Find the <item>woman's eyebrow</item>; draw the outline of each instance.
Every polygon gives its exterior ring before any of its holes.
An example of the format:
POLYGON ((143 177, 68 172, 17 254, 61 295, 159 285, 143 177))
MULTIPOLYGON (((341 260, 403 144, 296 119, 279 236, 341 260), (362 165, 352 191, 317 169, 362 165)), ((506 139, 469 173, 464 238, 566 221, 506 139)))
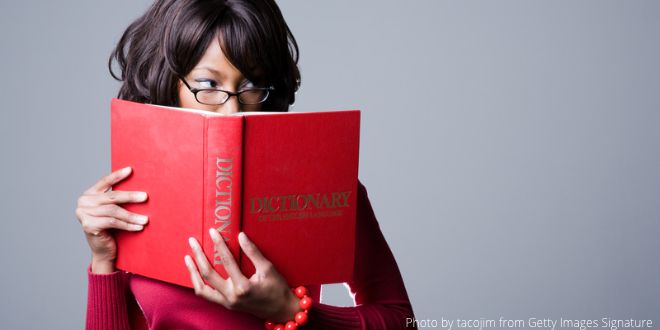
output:
POLYGON ((208 66, 200 66, 202 67, 197 67, 193 69, 193 71, 198 70, 206 70, 211 72, 218 76, 223 77, 225 76, 219 71, 212 68, 208 66))

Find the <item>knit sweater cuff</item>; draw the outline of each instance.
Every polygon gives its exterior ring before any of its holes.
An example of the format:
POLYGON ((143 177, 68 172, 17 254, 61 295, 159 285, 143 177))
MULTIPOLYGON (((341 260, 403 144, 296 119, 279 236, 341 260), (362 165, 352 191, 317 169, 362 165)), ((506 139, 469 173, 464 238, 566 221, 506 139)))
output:
POLYGON ((109 274, 95 274, 91 272, 91 264, 88 268, 88 300, 86 320, 86 330, 124 329, 129 330, 129 323, 127 314, 126 295, 126 283, 124 273, 119 270, 109 274))
POLYGON ((315 304, 309 311, 309 325, 304 328, 307 329, 362 329, 363 320, 355 307, 340 307, 323 304, 315 304))

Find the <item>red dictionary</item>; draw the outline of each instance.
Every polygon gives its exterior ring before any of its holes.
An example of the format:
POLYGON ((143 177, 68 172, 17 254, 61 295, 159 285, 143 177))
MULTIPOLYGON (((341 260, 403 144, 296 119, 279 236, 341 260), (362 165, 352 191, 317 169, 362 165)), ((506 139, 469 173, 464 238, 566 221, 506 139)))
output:
POLYGON ((113 171, 131 165, 134 174, 115 186, 113 190, 144 191, 149 195, 147 202, 123 205, 127 210, 149 216, 149 224, 140 232, 116 231, 118 247, 117 268, 183 286, 193 287, 183 260, 184 255, 192 254, 187 237, 194 237, 201 243, 207 258, 224 278, 228 277, 214 252, 214 245, 208 233, 208 228, 216 228, 223 237, 246 276, 254 275, 254 266, 239 248, 237 234, 243 230, 292 286, 345 282, 352 279, 354 258, 360 112, 355 110, 302 113, 275 113, 259 112, 224 115, 203 111, 143 104, 113 98, 111 108, 111 142, 113 171))

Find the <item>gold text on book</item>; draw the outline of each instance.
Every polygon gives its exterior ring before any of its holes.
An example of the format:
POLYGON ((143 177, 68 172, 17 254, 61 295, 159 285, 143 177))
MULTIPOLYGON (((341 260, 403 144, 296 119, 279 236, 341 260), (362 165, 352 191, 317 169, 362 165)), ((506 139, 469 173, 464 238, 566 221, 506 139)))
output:
POLYGON ((342 208, 349 207, 349 197, 352 191, 339 191, 341 192, 318 193, 309 193, 285 195, 274 196, 254 197, 250 199, 250 213, 261 215, 257 218, 262 221, 271 220, 302 219, 312 217, 330 217, 341 216, 342 212, 342 208))
MULTIPOLYGON (((232 219, 232 211, 231 207, 232 197, 232 160, 230 159, 216 157, 215 197, 214 218, 215 228, 221 235, 225 241, 229 241, 230 230, 229 230, 232 219)), ((218 250, 214 246, 214 265, 222 264, 222 260, 218 250)))

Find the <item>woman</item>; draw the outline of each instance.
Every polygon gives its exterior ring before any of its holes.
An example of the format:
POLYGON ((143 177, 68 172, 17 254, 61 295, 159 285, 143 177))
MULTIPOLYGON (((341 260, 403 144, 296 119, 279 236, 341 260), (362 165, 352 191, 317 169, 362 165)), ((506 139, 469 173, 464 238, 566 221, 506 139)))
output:
MULTIPOLYGON (((111 57, 110 63, 112 75, 122 82, 119 98, 146 103, 192 108, 229 114, 241 111, 286 111, 293 102, 300 80, 297 45, 276 4, 271 0, 218 1, 182 0, 162 0, 156 2, 126 30, 111 57), (113 62, 119 65, 120 75, 112 73, 113 62)), ((189 271, 194 290, 165 283, 115 269, 116 246, 112 230, 140 231, 149 222, 146 217, 126 211, 120 204, 144 202, 148 197, 146 192, 112 191, 111 187, 131 174, 130 167, 108 174, 79 197, 76 213, 92 251, 92 261, 88 271, 89 284, 87 319, 87 329, 136 329, 149 327, 155 329, 263 329, 265 320, 280 323, 291 321, 300 310, 298 297, 292 293, 285 280, 244 233, 239 236, 240 247, 256 266, 257 272, 250 279, 243 276, 228 252, 224 261, 231 278, 223 279, 209 265, 196 240, 190 239, 191 254, 181 261, 189 271)), ((379 228, 364 187, 360 183, 358 192, 355 278, 349 284, 358 307, 335 307, 320 303, 320 286, 307 287, 309 294, 315 302, 309 310, 305 329, 388 329, 405 328, 413 313, 397 264, 379 228)), ((221 238, 217 243, 218 251, 227 251, 221 238)))

